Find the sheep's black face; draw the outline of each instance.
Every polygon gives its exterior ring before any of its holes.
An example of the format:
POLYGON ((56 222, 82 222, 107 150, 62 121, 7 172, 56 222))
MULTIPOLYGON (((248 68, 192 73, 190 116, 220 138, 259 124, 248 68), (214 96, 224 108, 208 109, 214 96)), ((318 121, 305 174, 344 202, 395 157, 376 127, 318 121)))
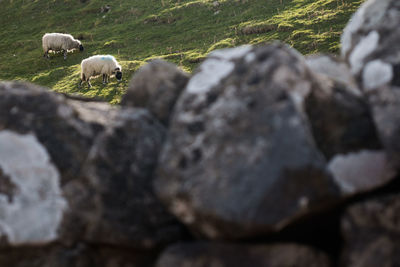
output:
POLYGON ((79 50, 82 52, 84 49, 83 45, 81 43, 79 46, 79 50))
POLYGON ((115 76, 118 81, 119 79, 119 82, 122 78, 122 72, 121 71, 117 71, 115 76))

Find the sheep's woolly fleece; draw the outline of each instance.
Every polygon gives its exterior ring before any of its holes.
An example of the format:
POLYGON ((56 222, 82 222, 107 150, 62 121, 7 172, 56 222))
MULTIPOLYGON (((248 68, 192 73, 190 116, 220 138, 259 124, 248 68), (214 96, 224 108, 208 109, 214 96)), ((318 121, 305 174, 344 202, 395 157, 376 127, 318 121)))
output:
POLYGON ((114 57, 110 55, 96 55, 94 56, 93 56, 83 60, 81 64, 82 73, 81 78, 84 74, 85 75, 87 79, 91 77, 103 74, 111 75, 115 70, 117 67, 121 72, 122 68, 121 67, 114 57))
POLYGON ((75 49, 78 49, 81 44, 81 42, 80 41, 75 39, 72 35, 68 34, 56 33, 47 33, 43 36, 42 40, 42 44, 44 52, 47 52, 48 50, 57 51, 63 50, 67 51, 75 49))

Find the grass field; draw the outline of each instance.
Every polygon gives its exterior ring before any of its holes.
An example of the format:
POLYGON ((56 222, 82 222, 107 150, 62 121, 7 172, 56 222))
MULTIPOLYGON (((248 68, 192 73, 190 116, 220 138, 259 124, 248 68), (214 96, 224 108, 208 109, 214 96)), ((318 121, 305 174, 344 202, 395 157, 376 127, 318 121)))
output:
POLYGON ((215 49, 236 46, 249 43, 254 44, 264 43, 277 39, 287 43, 305 54, 324 52, 338 53, 339 47, 339 40, 341 32, 352 14, 363 0, 221 0, 217 2, 213 0, 117 0, 111 1, 93 0, 4 0, 1 2, 0 17, 0 80, 24 80, 49 87, 58 92, 75 93, 102 98, 112 103, 118 103, 133 73, 148 60, 155 58, 163 58, 178 65, 188 72, 192 71, 209 52, 215 49), (114 78, 106 87, 101 82, 101 77, 92 81, 93 86, 90 90, 86 87, 78 87, 81 60, 95 54, 113 54, 122 65, 124 74, 123 81, 118 84, 114 78), (70 33, 82 41, 85 48, 84 52, 74 52, 64 61, 62 54, 52 55, 50 60, 46 60, 42 57, 41 38, 45 32, 63 32, 70 33), (102 8, 108 4, 112 8, 107 12, 102 12, 102 8))

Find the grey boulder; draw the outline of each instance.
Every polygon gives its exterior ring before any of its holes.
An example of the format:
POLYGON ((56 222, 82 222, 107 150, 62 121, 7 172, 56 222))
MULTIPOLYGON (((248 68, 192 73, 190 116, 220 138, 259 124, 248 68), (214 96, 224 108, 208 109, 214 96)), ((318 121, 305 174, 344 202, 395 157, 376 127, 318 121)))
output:
POLYGON ((307 114, 317 146, 323 153, 328 160, 328 168, 345 194, 354 194, 372 190, 389 182, 396 174, 395 169, 390 163, 387 154, 384 150, 378 135, 370 107, 362 92, 358 88, 346 64, 339 59, 328 55, 315 55, 307 59, 307 64, 314 73, 319 85, 314 87, 306 97, 304 103, 304 109, 307 114))
POLYGON ((165 125, 168 125, 171 114, 176 101, 188 81, 189 75, 181 70, 177 66, 162 60, 153 60, 139 69, 134 75, 131 80, 126 93, 122 96, 121 105, 126 106, 147 108, 151 113, 165 125))
POLYGON ((145 109, 122 108, 95 140, 81 174, 81 178, 66 185, 63 192, 72 205, 63 222, 62 234, 65 240, 83 240, 87 242, 139 248, 152 248, 178 240, 182 234, 182 227, 166 210, 161 203, 154 195, 152 186, 154 169, 155 169, 160 149, 165 137, 165 128, 145 109))
POLYGON ((400 51, 400 47, 397 45, 400 41, 400 5, 398 1, 392 0, 367 0, 353 16, 351 20, 346 27, 342 36, 342 55, 350 65, 352 72, 356 77, 360 85, 365 93, 372 112, 380 140, 384 147, 389 159, 391 166, 396 169, 400 169, 400 156, 399 137, 400 129, 399 116, 397 111, 400 103, 400 97, 398 92, 400 88, 400 59, 399 55, 400 51))
POLYGON ((153 267, 157 254, 152 251, 137 251, 120 247, 116 248, 97 244, 92 246, 82 243, 66 247, 57 244, 35 247, 24 247, 8 249, 0 249, 0 266, 25 267, 113 267, 122 266, 127 267, 153 267))
POLYGON ((373 90, 384 85, 400 86, 400 82, 398 73, 400 69, 400 58, 398 54, 400 50, 399 45, 394 45, 400 42, 400 29, 398 26, 400 22, 400 4, 395 0, 368 0, 359 8, 345 28, 342 35, 341 42, 341 53, 344 59, 348 62, 352 72, 356 77, 365 91, 373 90))
POLYGON ((382 266, 399 266, 400 262, 400 226, 399 222, 400 206, 400 194, 393 194, 365 200, 359 203, 354 204, 347 208, 342 220, 342 235, 344 239, 344 244, 342 254, 342 260, 340 266, 361 266, 365 267, 382 266))
POLYGON ((21 134, 33 134, 37 139, 47 150, 52 161, 60 172, 60 176, 62 184, 66 183, 67 181, 75 179, 79 172, 91 146, 96 132, 86 122, 79 118, 77 113, 66 101, 64 96, 51 92, 47 89, 26 83, 14 82, 0 82, 0 130, 9 130, 21 134))
POLYGON ((297 218, 332 204, 340 198, 340 190, 326 169, 325 159, 315 145, 308 122, 302 110, 302 106, 305 96, 315 84, 303 58, 295 51, 282 44, 277 43, 272 45, 261 47, 246 46, 232 49, 214 51, 199 68, 189 82, 176 105, 166 142, 161 155, 155 186, 157 194, 175 215, 188 226, 193 232, 212 239, 229 239, 244 238, 275 231, 283 228, 297 218))
POLYGON ((254 245, 211 243, 180 243, 182 244, 173 245, 166 249, 161 255, 155 267, 207 267, 211 266, 226 267, 250 267, 257 266, 280 267, 327 267, 331 266, 329 259, 324 253, 307 246, 294 244, 286 244, 254 245))

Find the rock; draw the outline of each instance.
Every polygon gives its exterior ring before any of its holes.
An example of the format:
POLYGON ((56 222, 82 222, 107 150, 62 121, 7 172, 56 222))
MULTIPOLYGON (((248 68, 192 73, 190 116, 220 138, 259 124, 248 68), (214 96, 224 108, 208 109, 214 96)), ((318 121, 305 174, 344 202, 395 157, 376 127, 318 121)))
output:
POLYGON ((156 258, 156 253, 143 251, 135 251, 131 249, 103 247, 98 245, 91 246, 81 243, 71 247, 63 247, 59 245, 44 246, 38 247, 26 247, 16 248, 0 249, 0 266, 25 267, 112 267, 117 267, 121 266, 128 267, 152 267, 156 258))
POLYGON ((192 244, 179 244, 171 246, 163 252, 155 266, 158 267, 181 267, 185 266, 198 267, 207 267, 211 266, 226 267, 250 267, 257 266, 280 267, 290 267, 294 266, 299 267, 326 267, 331 266, 329 259, 325 254, 305 246, 293 244, 259 245, 250 245, 207 243, 194 243, 192 244))
POLYGON ((380 142, 374 123, 368 103, 360 92, 351 81, 341 79, 346 68, 324 58, 313 58, 312 69, 317 70, 320 86, 314 88, 306 97, 304 104, 312 129, 313 134, 318 147, 329 161, 328 168, 344 193, 350 195, 375 189, 389 182, 396 174, 395 168, 390 164, 389 159, 380 142))
POLYGON ((367 0, 354 15, 344 30, 341 40, 341 53, 350 65, 352 73, 357 77, 365 91, 373 90, 385 85, 400 86, 399 72, 400 70, 400 57, 398 56, 400 49, 396 44, 400 42, 400 29, 398 26, 400 22, 400 4, 395 0, 367 0))
POLYGON ((60 172, 60 176, 62 184, 75 178, 78 174, 90 148, 95 134, 90 126, 79 118, 78 115, 72 107, 66 103, 65 97, 49 91, 44 88, 35 86, 31 84, 16 82, 0 82, 0 131, 7 130, 22 134, 33 134, 48 152, 51 160, 60 172))
POLYGON ((356 76, 367 97, 378 132, 379 137, 389 157, 391 165, 395 168, 400 168, 400 149, 399 145, 400 141, 398 137, 400 132, 400 118, 397 111, 400 100, 398 91, 400 88, 399 70, 400 72, 400 47, 396 44, 400 42, 400 29, 398 26, 400 22, 400 4, 394 0, 369 0, 363 4, 346 27, 342 36, 342 54, 349 63, 353 72, 356 76))
POLYGON ((162 60, 153 60, 138 70, 133 77, 126 93, 122 98, 121 105, 125 106, 140 107, 146 108, 158 118, 164 125, 168 125, 169 119, 176 101, 188 80, 188 74, 182 71, 172 64, 162 60))
POLYGON ((326 79, 324 84, 310 92, 307 96, 305 102, 305 110, 308 116, 312 128, 316 143, 328 160, 338 154, 345 154, 351 152, 356 152, 362 150, 381 150, 382 146, 379 140, 370 110, 368 104, 362 96, 354 94, 352 90, 344 84, 337 83, 332 80, 326 79))
POLYGON ((366 200, 360 203, 354 204, 347 209, 342 220, 342 233, 344 240, 344 247, 342 255, 342 262, 339 266, 361 266, 365 267, 374 266, 398 266, 400 262, 399 254, 400 248, 400 226, 399 222, 400 206, 400 194, 393 194, 366 200))
POLYGON ((60 183, 60 174, 51 161, 48 152, 32 133, 21 134, 8 130, 0 130, 0 246, 18 246, 34 244, 48 244, 58 239, 58 232, 64 212, 68 205, 62 194, 60 183))
POLYGON ((21 83, 0 83, 0 211, 0 242, 5 247, 9 246, 46 245, 53 242, 58 242, 71 247, 78 242, 88 242, 127 247, 136 247, 150 249, 178 240, 182 235, 182 227, 164 208, 154 195, 152 187, 153 174, 165 134, 165 128, 146 111, 139 109, 113 107, 106 103, 76 100, 50 92, 43 88, 21 83))
POLYGON ((369 95, 369 102, 372 108, 374 119, 379 135, 381 141, 389 157, 390 164, 396 169, 400 169, 400 116, 399 112, 400 104, 400 91, 396 89, 386 88, 379 89, 376 93, 369 95))
MULTIPOLYGON (((306 60, 307 66, 315 73, 333 81, 329 83, 332 83, 346 86, 347 90, 351 91, 354 95, 361 96, 361 93, 355 80, 347 64, 342 59, 332 55, 326 54, 319 54, 315 55, 307 56, 306 60)), ((327 82, 325 78, 322 82, 327 82)))
POLYGON ((102 132, 106 126, 106 125, 110 124, 117 115, 120 109, 116 106, 110 105, 109 103, 96 101, 79 100, 71 99, 67 99, 67 104, 74 108, 79 118, 91 126, 93 132, 98 133, 102 132))
POLYGON ((329 161, 328 168, 332 174, 335 180, 340 187, 344 195, 349 195, 363 193, 377 189, 389 183, 396 175, 396 171, 391 164, 385 152, 380 150, 361 150, 361 151, 344 154, 337 154, 329 161))
POLYGON ((166 210, 154 195, 152 187, 153 173, 157 162, 159 151, 164 140, 165 128, 152 116, 146 110, 140 109, 124 108, 119 111, 112 121, 95 141, 82 172, 82 178, 65 186, 64 193, 72 206, 64 220, 62 231, 64 239, 83 240, 92 243, 96 243, 127 247, 152 248, 178 240, 182 235, 182 228, 166 210))
POLYGON ((68 248, 63 248, 59 246, 46 245, 48 246, 30 247, 10 248, 4 249, 0 249, 0 266, 27 267, 25 266, 34 267, 51 267, 55 266, 60 267, 85 267, 94 266, 93 261, 87 252, 86 248, 83 246, 68 248))
POLYGON ((242 47, 212 52, 209 57, 199 68, 189 82, 175 108, 168 135, 168 139, 161 155, 155 188, 158 195, 175 215, 195 232, 212 239, 228 239, 245 238, 278 230, 292 222, 296 218, 327 206, 339 199, 339 189, 326 170, 326 162, 314 143, 308 123, 301 109, 304 97, 312 88, 315 83, 302 57, 296 52, 281 44, 275 44, 264 47, 242 47))

